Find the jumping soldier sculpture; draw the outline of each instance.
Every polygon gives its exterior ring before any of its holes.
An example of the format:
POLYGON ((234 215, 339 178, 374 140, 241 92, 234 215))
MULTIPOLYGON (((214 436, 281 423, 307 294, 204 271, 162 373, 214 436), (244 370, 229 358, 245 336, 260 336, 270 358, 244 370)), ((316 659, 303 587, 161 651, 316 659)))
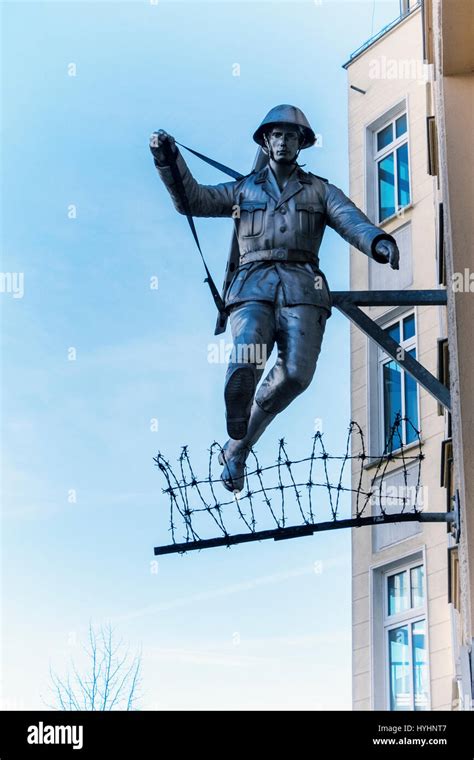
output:
POLYGON ((338 232, 344 240, 378 262, 398 270, 399 252, 394 238, 370 222, 368 218, 340 189, 323 178, 302 169, 297 163, 299 151, 315 144, 315 134, 302 111, 291 105, 278 105, 268 113, 252 137, 269 159, 266 165, 241 179, 210 186, 200 184, 195 180, 171 136, 161 129, 150 137, 150 146, 156 167, 179 213, 187 213, 181 188, 186 193, 188 209, 194 217, 234 217, 240 256, 238 265, 224 294, 225 306, 229 314, 233 340, 233 349, 226 375, 224 397, 229 438, 220 456, 222 484, 230 491, 243 490, 245 463, 251 447, 260 437, 270 422, 309 386, 315 371, 327 319, 331 314, 331 297, 325 276, 319 267, 318 254, 326 224, 338 232), (255 392, 265 369, 260 357, 269 357, 276 341, 278 351, 277 360, 255 392), (181 189, 176 182, 176 168, 179 173, 181 189))

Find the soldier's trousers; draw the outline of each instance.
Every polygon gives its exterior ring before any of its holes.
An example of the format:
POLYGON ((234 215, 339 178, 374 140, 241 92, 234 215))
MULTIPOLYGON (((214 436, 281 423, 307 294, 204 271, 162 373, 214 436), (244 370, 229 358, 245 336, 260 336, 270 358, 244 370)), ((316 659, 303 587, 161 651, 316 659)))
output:
POLYGON ((283 410, 301 393, 308 387, 313 377, 320 351, 328 313, 326 309, 315 305, 303 304, 289 306, 285 305, 281 286, 278 286, 275 303, 255 300, 244 302, 233 307, 229 316, 233 340, 233 348, 226 376, 226 382, 236 369, 249 364, 254 368, 256 384, 262 378, 266 363, 276 342, 278 352, 276 362, 265 377, 256 394, 255 400, 264 411, 271 413, 277 413, 283 410))

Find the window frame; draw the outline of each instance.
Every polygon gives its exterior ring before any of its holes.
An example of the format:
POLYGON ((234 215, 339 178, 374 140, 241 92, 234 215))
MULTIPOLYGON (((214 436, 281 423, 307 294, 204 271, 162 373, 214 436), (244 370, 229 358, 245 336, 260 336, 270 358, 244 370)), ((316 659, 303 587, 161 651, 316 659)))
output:
POLYGON ((431 691, 430 684, 429 647, 427 605, 427 583, 426 564, 423 557, 416 557, 397 566, 382 570, 383 597, 383 608, 382 623, 384 643, 385 707, 389 712, 398 712, 390 708, 391 691, 390 686, 390 648, 389 631, 406 625, 408 629, 410 678, 411 692, 410 690, 411 707, 406 709, 411 712, 416 712, 415 707, 415 695, 413 679, 414 674, 413 663, 413 648, 412 625, 423 620, 425 624, 426 654, 427 680, 428 686, 428 699, 426 708, 422 712, 431 711, 431 691), (410 607, 406 610, 392 615, 388 615, 388 577, 407 571, 410 581, 410 602, 411 600, 411 569, 423 566, 423 605, 416 607, 410 607))
MULTIPOLYGON (((422 559, 418 558, 405 563, 399 567, 387 568, 383 571, 384 581, 384 624, 391 625, 394 621, 395 627, 406 622, 405 617, 412 618, 414 610, 417 615, 417 611, 424 611, 426 604, 426 572, 423 575, 423 596, 425 604, 417 607, 410 607, 406 610, 390 615, 388 613, 388 604, 389 600, 388 589, 388 578, 406 571, 409 575, 412 569, 422 566, 425 572, 425 566, 422 559)), ((410 583, 410 592, 411 590, 411 581, 410 583)))
POLYGON ((428 565, 427 548, 425 543, 420 543, 417 548, 402 550, 397 548, 398 556, 391 558, 387 557, 370 562, 368 567, 369 579, 369 639, 366 645, 368 649, 370 668, 370 709, 374 711, 390 711, 390 700, 387 704, 388 687, 387 683, 385 635, 384 622, 384 592, 385 574, 402 570, 408 565, 417 566, 421 564, 425 567, 425 617, 427 621, 428 678, 430 706, 432 700, 431 683, 430 613, 429 597, 430 589, 430 580, 428 572, 428 565))
POLYGON ((381 227, 389 226, 397 219, 403 219, 410 208, 414 205, 413 198, 411 155, 410 103, 410 97, 408 93, 393 101, 391 105, 385 108, 376 118, 372 118, 364 124, 364 164, 365 170, 364 193, 364 205, 367 216, 375 224, 381 227), (404 207, 404 211, 387 218, 382 222, 378 222, 378 202, 376 164, 374 157, 375 134, 392 120, 396 119, 404 113, 407 113, 407 129, 409 172, 410 204, 404 207))
POLYGON ((372 134, 373 144, 372 148, 373 158, 375 165, 375 170, 374 174, 375 178, 375 208, 377 224, 382 224, 395 217, 400 216, 401 212, 410 206, 412 202, 411 169, 410 154, 410 143, 408 109, 406 107, 405 109, 394 115, 388 118, 373 130, 372 134), (380 219, 379 169, 379 163, 392 152, 394 156, 394 213, 380 219), (398 166, 397 151, 405 142, 407 146, 408 172, 408 180, 409 196, 408 203, 398 206, 398 166), (391 123, 394 137, 388 145, 379 150, 377 147, 377 135, 391 123), (406 121, 407 125, 406 130, 401 136, 396 137, 396 121, 404 115, 406 116, 406 121))
MULTIPOLYGON (((396 324, 398 322, 400 326, 400 339, 399 344, 405 351, 409 351, 415 348, 415 357, 418 361, 418 323, 416 309, 414 308, 405 311, 380 325, 384 331, 396 324), (402 339, 403 332, 403 320, 414 314, 415 328, 415 333, 413 337, 405 340, 402 339)), ((377 347, 377 374, 378 396, 379 418, 381 421, 378 432, 378 439, 381 452, 385 450, 386 442, 384 403, 385 398, 384 393, 384 384, 383 371, 384 365, 394 361, 381 347, 377 347)), ((401 379, 401 399, 402 403, 401 416, 405 417, 406 406, 405 391, 405 380, 406 370, 400 366, 401 379)), ((415 381, 416 385, 416 394, 417 424, 419 429, 420 413, 420 402, 419 383, 415 381)), ((403 446, 410 445, 415 442, 406 443, 406 423, 403 419, 402 424, 402 440, 403 446)), ((392 450, 399 451, 401 447, 392 450)))

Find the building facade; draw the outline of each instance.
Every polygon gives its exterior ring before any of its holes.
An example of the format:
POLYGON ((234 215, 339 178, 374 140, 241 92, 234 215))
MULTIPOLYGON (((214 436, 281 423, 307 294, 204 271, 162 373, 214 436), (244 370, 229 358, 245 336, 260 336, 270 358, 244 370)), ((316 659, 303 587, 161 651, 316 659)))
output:
POLYGON ((401 255, 400 268, 397 272, 355 253, 351 257, 350 288, 356 290, 447 289, 449 306, 369 307, 363 309, 374 321, 451 390, 453 398, 452 414, 355 326, 351 325, 351 415, 362 427, 370 456, 365 463, 352 459, 353 489, 358 485, 361 465, 364 488, 378 494, 370 503, 371 514, 398 512, 415 495, 417 508, 432 512, 448 512, 458 503, 464 516, 460 534, 450 523, 399 522, 352 529, 353 623, 353 708, 357 710, 435 710, 472 709, 471 645, 472 641, 471 578, 468 549, 474 525, 468 518, 468 501, 474 487, 472 468, 463 452, 474 451, 473 357, 467 343, 474 297, 463 293, 465 304, 448 286, 454 273, 473 266, 472 242, 459 227, 458 190, 452 186, 451 165, 464 196, 462 208, 472 208, 473 172, 463 166, 462 149, 454 143, 464 129, 465 156, 472 155, 472 89, 472 64, 465 44, 464 57, 453 52, 449 76, 458 81, 443 89, 442 27, 443 0, 423 4, 403 0, 400 17, 352 54, 344 65, 348 76, 350 196, 372 221, 396 237, 401 255), (380 459, 389 443, 397 413, 403 418, 390 447, 397 451, 402 444, 408 458, 403 465, 398 458, 388 462, 382 486, 377 490, 380 459), (447 90, 449 99, 449 120, 445 119, 447 90), (451 140, 446 128, 450 121, 451 140))
POLYGON ((447 338, 440 361, 440 376, 450 385, 452 398, 452 425, 444 445, 441 466, 449 499, 456 499, 460 510, 460 533, 448 548, 449 596, 453 618, 454 676, 453 709, 472 709, 473 694, 474 574, 474 517, 472 508, 474 495, 474 359, 471 348, 474 319, 474 221, 472 211, 474 204, 474 142, 472 125, 474 120, 474 5, 471 0, 424 0, 422 7, 424 58, 431 74, 430 153, 438 181, 439 279, 447 287, 447 338))

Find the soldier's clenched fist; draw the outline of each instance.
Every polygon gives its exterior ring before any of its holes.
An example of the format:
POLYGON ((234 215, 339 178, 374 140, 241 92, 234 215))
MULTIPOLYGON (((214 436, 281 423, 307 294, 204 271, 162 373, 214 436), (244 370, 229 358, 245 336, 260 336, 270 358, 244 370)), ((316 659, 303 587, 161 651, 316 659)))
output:
POLYGON ((375 251, 377 254, 385 259, 387 263, 390 263, 391 268, 396 270, 399 269, 399 249, 394 241, 386 240, 381 240, 376 244, 375 251))
POLYGON ((177 152, 175 141, 175 139, 164 130, 160 129, 152 134, 150 138, 150 149, 154 157, 158 163, 164 165, 168 163, 169 159, 169 155, 175 156, 177 152))

